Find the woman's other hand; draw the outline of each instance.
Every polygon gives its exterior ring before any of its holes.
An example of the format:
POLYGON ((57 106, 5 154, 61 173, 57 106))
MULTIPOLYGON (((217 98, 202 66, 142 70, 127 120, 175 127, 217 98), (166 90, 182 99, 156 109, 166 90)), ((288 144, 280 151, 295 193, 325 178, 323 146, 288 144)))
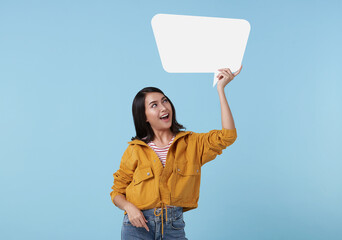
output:
POLYGON ((150 230, 146 224, 146 222, 148 222, 145 218, 141 210, 137 208, 134 204, 131 203, 126 205, 125 208, 126 213, 127 211, 128 218, 132 225, 136 227, 143 227, 148 231, 150 230))
POLYGON ((217 69, 221 72, 217 75, 218 80, 217 87, 218 91, 220 89, 224 89, 227 84, 232 80, 233 80, 235 76, 237 76, 240 72, 242 68, 242 64, 240 68, 240 69, 234 73, 233 74, 229 68, 217 69))

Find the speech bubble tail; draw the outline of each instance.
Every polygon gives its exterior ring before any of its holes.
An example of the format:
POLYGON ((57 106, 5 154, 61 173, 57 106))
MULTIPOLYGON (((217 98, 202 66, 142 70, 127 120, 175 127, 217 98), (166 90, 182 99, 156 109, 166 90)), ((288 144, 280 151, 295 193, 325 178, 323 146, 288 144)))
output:
POLYGON ((221 72, 215 72, 214 75, 213 87, 215 87, 215 86, 218 81, 217 75, 221 72))

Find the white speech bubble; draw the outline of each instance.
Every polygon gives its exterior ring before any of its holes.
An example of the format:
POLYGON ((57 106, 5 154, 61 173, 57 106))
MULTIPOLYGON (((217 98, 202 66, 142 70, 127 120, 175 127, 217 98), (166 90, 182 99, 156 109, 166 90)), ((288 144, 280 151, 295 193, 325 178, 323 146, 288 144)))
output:
POLYGON ((250 26, 249 22, 243 19, 236 19, 209 17, 164 14, 157 14, 152 18, 151 23, 162 64, 165 71, 171 73, 207 73, 214 72, 214 79, 213 88, 218 80, 216 77, 219 73, 218 69, 223 68, 230 68, 231 72, 236 72, 240 68, 247 43, 250 30, 250 26))

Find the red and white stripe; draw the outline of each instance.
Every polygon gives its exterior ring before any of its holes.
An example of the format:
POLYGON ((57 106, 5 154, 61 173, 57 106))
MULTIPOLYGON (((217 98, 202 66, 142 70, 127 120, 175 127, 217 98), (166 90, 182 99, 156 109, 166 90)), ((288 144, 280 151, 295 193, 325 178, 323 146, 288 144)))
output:
POLYGON ((169 148, 171 145, 175 136, 173 136, 168 145, 163 147, 157 147, 152 141, 147 144, 155 151, 159 158, 164 168, 166 163, 166 158, 169 148))

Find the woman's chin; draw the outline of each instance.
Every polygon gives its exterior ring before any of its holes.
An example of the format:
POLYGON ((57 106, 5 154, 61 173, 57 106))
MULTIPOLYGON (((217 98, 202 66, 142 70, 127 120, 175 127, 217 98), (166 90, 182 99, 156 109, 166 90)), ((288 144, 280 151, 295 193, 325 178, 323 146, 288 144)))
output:
POLYGON ((162 131, 166 130, 170 130, 171 126, 171 124, 166 124, 164 125, 159 127, 159 130, 162 131))

